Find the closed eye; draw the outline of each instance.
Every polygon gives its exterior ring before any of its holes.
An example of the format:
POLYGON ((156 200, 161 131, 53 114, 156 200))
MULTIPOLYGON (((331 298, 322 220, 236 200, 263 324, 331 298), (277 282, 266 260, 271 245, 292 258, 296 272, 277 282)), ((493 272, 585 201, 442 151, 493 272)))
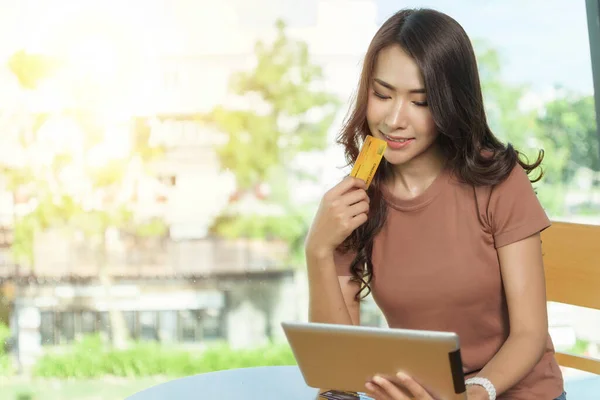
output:
POLYGON ((373 94, 377 97, 381 99, 390 99, 390 97, 388 96, 383 95, 380 93, 374 90, 373 89, 373 94))
POLYGON ((428 106, 428 105, 427 101, 421 102, 413 101, 413 105, 414 103, 415 105, 423 107, 428 106))

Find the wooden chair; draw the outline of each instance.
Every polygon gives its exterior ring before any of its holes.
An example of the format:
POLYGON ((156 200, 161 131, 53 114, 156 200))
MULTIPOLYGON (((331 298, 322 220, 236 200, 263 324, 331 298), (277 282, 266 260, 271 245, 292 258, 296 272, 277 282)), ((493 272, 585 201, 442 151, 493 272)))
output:
MULTIPOLYGON (((544 257, 546 280, 547 300, 560 303, 600 310, 600 226, 588 225, 560 222, 553 222, 551 227, 542 232, 542 246, 544 257)), ((562 366, 594 373, 600 375, 600 360, 588 357, 556 352, 557 362, 562 366)))

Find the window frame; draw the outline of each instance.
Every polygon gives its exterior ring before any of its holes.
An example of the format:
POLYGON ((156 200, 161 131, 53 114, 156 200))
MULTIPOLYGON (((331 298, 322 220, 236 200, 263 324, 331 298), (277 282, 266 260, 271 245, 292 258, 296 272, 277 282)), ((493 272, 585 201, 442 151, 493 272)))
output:
POLYGON ((588 29, 593 81, 596 118, 598 138, 600 142, 600 0, 586 0, 587 25, 588 29))

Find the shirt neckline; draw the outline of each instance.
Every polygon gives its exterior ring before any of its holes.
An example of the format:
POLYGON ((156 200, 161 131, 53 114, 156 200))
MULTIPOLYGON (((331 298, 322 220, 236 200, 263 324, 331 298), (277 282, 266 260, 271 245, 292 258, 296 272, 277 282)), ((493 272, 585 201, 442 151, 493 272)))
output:
POLYGON ((430 185, 420 194, 414 198, 406 199, 399 198, 392 193, 386 185, 382 185, 382 195, 387 204, 393 208, 402 211, 412 211, 420 209, 426 206, 433 201, 443 188, 448 181, 450 176, 448 168, 444 167, 430 185))

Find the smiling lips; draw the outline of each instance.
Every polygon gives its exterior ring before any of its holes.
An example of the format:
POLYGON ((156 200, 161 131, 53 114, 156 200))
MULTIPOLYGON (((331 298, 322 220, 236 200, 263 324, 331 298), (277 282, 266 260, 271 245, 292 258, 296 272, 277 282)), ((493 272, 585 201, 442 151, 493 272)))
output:
POLYGON ((382 133, 389 147, 393 149, 402 149, 406 147, 415 140, 413 139, 415 138, 409 138, 395 137, 387 135, 382 133))

